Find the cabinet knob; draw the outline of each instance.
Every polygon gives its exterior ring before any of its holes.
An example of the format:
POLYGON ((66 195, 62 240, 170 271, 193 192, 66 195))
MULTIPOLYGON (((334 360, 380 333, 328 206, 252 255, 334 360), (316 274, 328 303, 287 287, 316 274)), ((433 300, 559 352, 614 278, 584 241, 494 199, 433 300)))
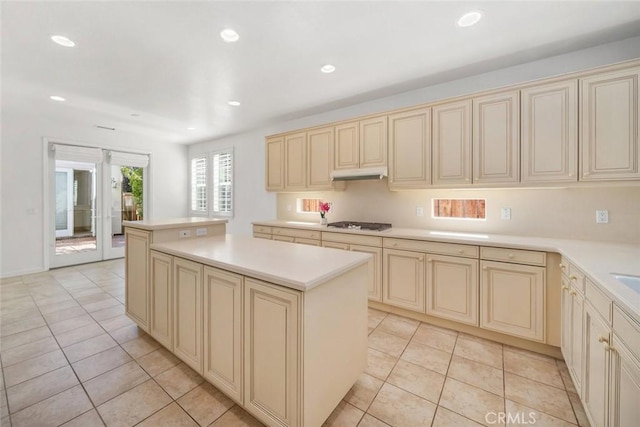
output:
POLYGON ((459 249, 458 252, 459 254, 463 254, 464 252, 464 250, 463 249, 459 249))
POLYGON ((431 263, 433 260, 429 258, 428 257, 427 262, 431 263))
POLYGON ((568 176, 571 177, 575 176, 574 175, 573 172, 569 172, 568 176))
POLYGON ((576 296, 577 294, 577 292, 576 291, 572 289, 572 290, 569 291, 569 294, 572 296, 576 296))
POLYGON ((482 268, 485 272, 487 269, 486 265, 485 267, 482 268))
POLYGON ((514 257, 514 255, 512 254, 508 254, 508 258, 511 259, 515 258, 514 257))
POLYGON ((564 284, 561 288, 561 290, 566 291, 570 288, 569 287, 565 285, 564 284))
POLYGON ((572 275, 569 277, 570 282, 571 281, 577 281, 578 278, 576 277, 578 276, 572 275))
POLYGON ((392 243, 393 248, 394 247, 397 247, 397 243, 392 243))
POLYGON ((419 256, 417 259, 422 262, 424 259, 424 257, 423 256, 419 256))
POLYGON ((598 342, 602 343, 605 350, 605 351, 609 351, 613 349, 610 345, 608 338, 607 338, 603 336, 599 336, 598 341, 598 342))
POLYGON ((560 262, 559 266, 562 270, 566 269, 566 265, 565 265, 561 263, 560 262))

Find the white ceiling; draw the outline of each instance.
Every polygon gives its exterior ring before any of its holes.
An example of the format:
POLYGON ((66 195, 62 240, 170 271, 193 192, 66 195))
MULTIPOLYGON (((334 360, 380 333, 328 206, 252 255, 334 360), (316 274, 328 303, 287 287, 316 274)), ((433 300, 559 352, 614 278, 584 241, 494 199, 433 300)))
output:
POLYGON ((187 144, 222 137, 284 120, 296 118, 458 78, 624 38, 640 35, 640 2, 597 1, 514 2, 402 1, 195 2, 187 1, 165 2, 1 2, 1 48, 2 110, 36 114, 89 127, 99 125, 116 128, 116 132, 132 132, 160 140, 187 144), (458 17, 469 10, 482 10, 485 18, 472 28, 458 28, 455 23, 458 17), (221 29, 232 27, 241 35, 238 43, 224 43, 219 36, 221 29), (76 41, 76 48, 63 48, 49 39, 57 33, 76 41), (325 62, 336 65, 337 72, 327 75, 318 71, 325 62), (49 100, 51 94, 68 98, 65 104, 49 100), (226 105, 229 99, 240 100, 242 105, 236 108, 226 105))

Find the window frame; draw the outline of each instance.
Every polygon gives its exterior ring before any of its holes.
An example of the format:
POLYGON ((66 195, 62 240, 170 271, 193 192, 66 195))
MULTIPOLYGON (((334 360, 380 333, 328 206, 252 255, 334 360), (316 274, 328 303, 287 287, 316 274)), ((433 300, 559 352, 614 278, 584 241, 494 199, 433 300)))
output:
POLYGON ((235 152, 234 147, 228 147, 190 155, 189 161, 189 210, 190 216, 217 218, 225 218, 229 219, 234 217, 235 186, 235 152), (215 170, 214 163, 215 156, 227 153, 231 155, 230 167, 231 171, 230 176, 230 197, 231 199, 229 212, 214 211, 216 189, 214 186, 215 180, 213 175, 215 170), (201 211, 197 210, 193 210, 193 160, 205 157, 206 161, 205 169, 206 181, 206 209, 201 211))

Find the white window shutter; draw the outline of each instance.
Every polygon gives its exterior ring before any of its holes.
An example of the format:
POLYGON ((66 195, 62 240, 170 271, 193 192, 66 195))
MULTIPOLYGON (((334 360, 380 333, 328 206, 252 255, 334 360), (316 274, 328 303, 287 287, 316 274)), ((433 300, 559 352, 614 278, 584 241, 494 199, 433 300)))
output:
POLYGON ((110 161, 112 165, 139 167, 143 168, 148 167, 149 163, 149 155, 145 154, 140 154, 130 153, 115 151, 109 151, 110 161))
POLYGON ((196 212, 206 213, 208 208, 207 199, 207 156, 192 158, 191 163, 191 211, 196 212))
POLYGON ((101 163, 103 160, 103 153, 102 149, 98 148, 85 147, 60 144, 51 144, 51 150, 54 151, 55 160, 63 160, 80 162, 91 163, 101 163))

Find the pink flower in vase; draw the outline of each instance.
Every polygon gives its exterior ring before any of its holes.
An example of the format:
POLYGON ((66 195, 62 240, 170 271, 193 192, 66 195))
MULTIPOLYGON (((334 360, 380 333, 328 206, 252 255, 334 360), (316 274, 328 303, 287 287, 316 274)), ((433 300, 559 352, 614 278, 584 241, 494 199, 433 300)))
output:
POLYGON ((319 205, 319 209, 321 217, 321 218, 325 218, 325 214, 330 210, 330 203, 326 202, 320 202, 319 205))

